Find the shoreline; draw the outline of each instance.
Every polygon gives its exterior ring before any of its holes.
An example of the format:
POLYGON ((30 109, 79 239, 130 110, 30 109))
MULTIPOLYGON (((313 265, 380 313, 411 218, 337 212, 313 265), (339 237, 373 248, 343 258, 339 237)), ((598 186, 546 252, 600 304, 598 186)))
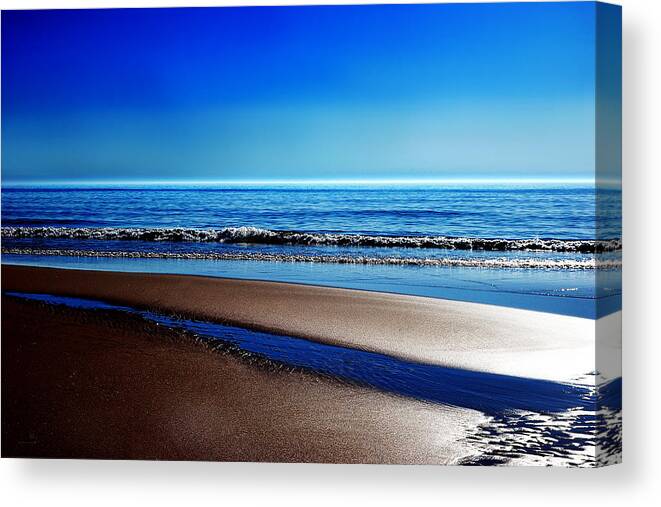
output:
MULTIPOLYGON (((283 283, 197 276, 89 271, 3 265, 2 270, 2 291, 29 292, 94 299, 146 309, 189 316, 197 319, 308 339, 313 341, 385 354, 412 361, 477 371, 557 381, 594 384, 594 377, 584 376, 595 369, 595 320, 480 304, 394 294, 283 283)), ((619 319, 618 314, 604 318, 619 319)))
POLYGON ((591 271, 598 270, 621 270, 621 260, 600 260, 596 259, 578 260, 560 259, 556 260, 523 258, 506 260, 502 259, 449 257, 434 258, 398 257, 375 257, 339 255, 309 254, 302 255, 249 252, 242 253, 236 252, 208 252, 204 253, 194 252, 154 252, 131 250, 96 250, 32 248, 2 248, 2 255, 36 255, 41 256, 145 259, 204 260, 233 261, 289 262, 315 264, 333 264, 433 267, 452 267, 502 269, 535 269, 562 270, 566 269, 591 271))

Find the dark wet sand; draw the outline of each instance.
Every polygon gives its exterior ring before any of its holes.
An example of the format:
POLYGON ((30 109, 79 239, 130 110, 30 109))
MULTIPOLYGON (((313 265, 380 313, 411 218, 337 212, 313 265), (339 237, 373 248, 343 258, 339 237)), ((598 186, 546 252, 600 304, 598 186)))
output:
POLYGON ((183 336, 128 317, 57 307, 2 297, 2 456, 11 457, 329 462, 364 463, 454 463, 472 452, 462 438, 484 419, 478 412, 432 405, 338 382, 301 372, 288 372, 251 364, 232 355, 213 352, 183 336))

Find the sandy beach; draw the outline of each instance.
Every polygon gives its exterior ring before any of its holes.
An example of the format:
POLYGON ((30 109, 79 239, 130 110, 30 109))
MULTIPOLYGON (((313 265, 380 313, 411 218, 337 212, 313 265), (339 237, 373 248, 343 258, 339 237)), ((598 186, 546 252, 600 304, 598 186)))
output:
POLYGON ((410 296, 292 284, 191 276, 52 269, 2 265, 2 290, 42 293, 95 299, 140 308, 191 316, 197 318, 391 355, 412 361, 508 375, 562 381, 578 381, 595 369, 594 336, 595 324, 593 320, 487 305, 410 296))
MULTIPOLYGON (((519 432, 543 432, 536 437, 542 447, 554 439, 553 425, 529 426, 525 418, 502 420, 470 407, 479 396, 509 397, 513 407, 534 393, 553 395, 542 384, 512 383, 501 376, 524 372, 534 383, 560 369, 565 376, 588 370, 595 359, 582 349, 591 347, 594 321, 483 305, 379 293, 289 284, 188 276, 69 270, 2 265, 3 311, 2 328, 3 382, 3 456, 367 463, 434 463, 438 464, 503 463, 528 453, 519 432), (465 403, 432 403, 384 391, 304 369, 292 369, 231 348, 215 350, 211 342, 197 341, 192 335, 130 313, 87 310, 12 297, 15 292, 94 299, 114 304, 284 334, 285 343, 297 337, 429 364, 456 366, 504 379, 500 382, 477 377, 465 384, 460 373, 442 389, 460 389, 465 403), (500 436, 485 449, 484 443, 495 420, 500 436), (573 324, 586 325, 581 334, 569 332, 573 324)), ((565 463, 580 464, 591 455, 589 450, 567 455, 565 463)), ((569 448, 583 437, 579 433, 569 436, 569 448)))

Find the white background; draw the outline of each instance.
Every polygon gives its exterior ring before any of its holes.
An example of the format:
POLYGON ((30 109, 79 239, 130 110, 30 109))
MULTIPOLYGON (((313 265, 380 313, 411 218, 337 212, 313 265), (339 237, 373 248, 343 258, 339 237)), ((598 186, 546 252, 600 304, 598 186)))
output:
MULTIPOLYGON (((484 504, 490 507, 504 505, 628 506, 656 504, 661 498, 661 469, 660 463, 661 403, 657 367, 661 359, 661 334, 659 296, 661 285, 659 278, 661 198, 659 145, 661 141, 659 97, 661 90, 661 15, 659 0, 622 0, 624 21, 624 223, 625 260, 624 293, 624 465, 597 470, 422 467, 253 464, 51 460, 0 460, 0 494, 5 505, 77 506, 120 505, 196 506, 205 504, 334 505, 370 504, 412 506, 421 503, 459 505, 484 504)), ((0 1, 2 9, 23 8, 152 6, 306 4, 314 1, 237 1, 193 2, 166 0, 0 1)), ((331 0, 317 3, 369 3, 364 1, 344 2, 331 0)))

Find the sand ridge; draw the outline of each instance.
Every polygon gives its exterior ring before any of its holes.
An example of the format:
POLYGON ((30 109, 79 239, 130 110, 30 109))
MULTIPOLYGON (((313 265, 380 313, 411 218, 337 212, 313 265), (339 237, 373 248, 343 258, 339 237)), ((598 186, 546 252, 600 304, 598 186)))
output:
POLYGON ((402 295, 284 283, 193 276, 73 270, 2 265, 2 290, 45 293, 104 300, 110 302, 171 313, 184 314, 203 319, 397 356, 409 360, 488 372, 562 381, 573 381, 594 369, 595 323, 588 319, 480 304, 402 295))

